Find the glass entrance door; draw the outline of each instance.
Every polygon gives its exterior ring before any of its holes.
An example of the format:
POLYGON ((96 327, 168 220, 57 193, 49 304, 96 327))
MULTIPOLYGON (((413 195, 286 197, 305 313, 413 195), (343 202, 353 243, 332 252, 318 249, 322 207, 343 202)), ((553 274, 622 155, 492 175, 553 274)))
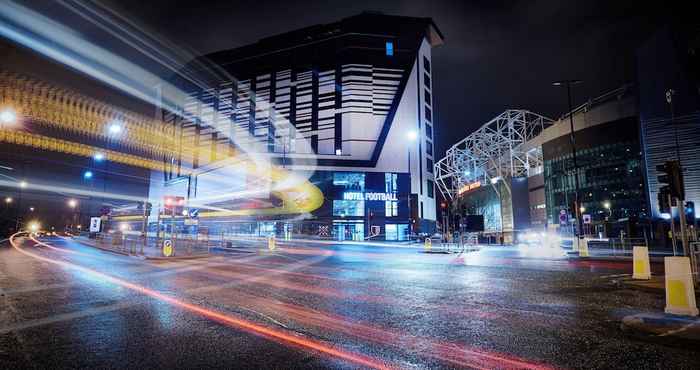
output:
POLYGON ((364 223, 343 223, 341 224, 335 224, 334 226, 335 236, 337 240, 342 241, 347 240, 351 240, 360 241, 364 239, 364 223))

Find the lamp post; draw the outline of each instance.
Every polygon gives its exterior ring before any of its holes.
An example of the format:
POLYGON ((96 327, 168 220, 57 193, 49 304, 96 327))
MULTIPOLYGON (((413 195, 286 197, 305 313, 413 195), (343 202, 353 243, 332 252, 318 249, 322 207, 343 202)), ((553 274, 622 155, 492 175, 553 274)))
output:
POLYGON ((580 208, 580 200, 579 195, 580 189, 575 140, 575 132, 573 118, 573 113, 571 87, 573 85, 579 84, 583 82, 582 80, 562 80, 553 82, 553 86, 566 86, 567 90, 568 105, 569 111, 570 133, 570 141, 573 163, 573 168, 575 184, 574 205, 574 211, 577 224, 577 230, 578 236, 580 239, 582 232, 582 226, 580 208))
POLYGON ((407 170, 409 178, 409 185, 407 198, 408 202, 409 224, 409 241, 413 232, 413 219, 411 201, 412 186, 411 165, 411 153, 410 149, 412 144, 418 137, 418 132, 414 130, 409 130, 406 135, 407 141, 407 170))

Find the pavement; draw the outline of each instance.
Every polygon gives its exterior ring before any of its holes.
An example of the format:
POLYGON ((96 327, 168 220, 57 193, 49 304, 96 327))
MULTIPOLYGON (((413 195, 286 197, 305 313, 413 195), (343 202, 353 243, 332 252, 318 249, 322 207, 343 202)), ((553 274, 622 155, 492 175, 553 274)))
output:
MULTIPOLYGON (((415 249, 360 245, 299 243, 280 247, 273 252, 251 253, 214 249, 212 257, 202 260, 152 261, 103 252, 68 239, 44 238, 41 245, 23 237, 0 247, 0 368, 298 368, 323 369, 375 368, 576 369, 643 368, 688 369, 700 368, 697 345, 667 345, 631 335, 620 327, 624 317, 647 311, 663 312, 664 297, 611 282, 608 277, 631 273, 630 262, 569 259, 562 249, 538 247, 500 247, 460 254, 427 254, 415 249)), ((240 249, 262 249, 259 244, 250 244, 240 249)))

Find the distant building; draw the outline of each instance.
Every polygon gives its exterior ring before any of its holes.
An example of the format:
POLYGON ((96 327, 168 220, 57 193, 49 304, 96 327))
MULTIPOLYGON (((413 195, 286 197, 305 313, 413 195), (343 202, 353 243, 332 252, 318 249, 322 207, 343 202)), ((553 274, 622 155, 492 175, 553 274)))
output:
MULTIPOLYGON (((433 96, 431 48, 442 44, 444 38, 431 19, 363 13, 331 24, 318 25, 263 39, 254 44, 208 55, 195 61, 173 81, 189 95, 180 104, 180 111, 165 113, 164 119, 173 124, 185 145, 196 149, 165 160, 165 172, 153 171, 150 198, 156 201, 166 195, 185 195, 188 203, 201 205, 203 209, 215 207, 226 208, 240 203, 241 199, 206 201, 202 199, 217 191, 213 177, 228 171, 218 158, 233 149, 256 153, 295 173, 308 173, 310 181, 322 191, 323 203, 309 214, 288 214, 275 218, 273 209, 283 207, 284 201, 273 196, 249 197, 256 210, 247 215, 202 219, 212 230, 230 232, 330 234, 338 239, 362 239, 377 233, 389 240, 405 240, 410 232, 409 219, 414 221, 414 233, 435 231, 436 209, 433 169, 433 96), (185 77, 194 75, 215 76, 203 88, 185 77), (182 170, 183 162, 192 164, 192 172, 182 170), (415 140, 408 139, 409 133, 415 134, 415 140)), ((243 180, 241 184, 230 184, 228 188, 245 191, 257 186, 243 180)))
POLYGON ((700 26, 695 19, 695 25, 684 25, 680 22, 673 26, 661 29, 639 48, 636 53, 640 119, 645 156, 645 168, 650 201, 653 217, 660 218, 657 197, 659 187, 656 166, 668 160, 675 160, 678 156, 684 169, 686 200, 700 204, 700 26), (666 93, 673 90, 671 104, 667 100, 666 93))

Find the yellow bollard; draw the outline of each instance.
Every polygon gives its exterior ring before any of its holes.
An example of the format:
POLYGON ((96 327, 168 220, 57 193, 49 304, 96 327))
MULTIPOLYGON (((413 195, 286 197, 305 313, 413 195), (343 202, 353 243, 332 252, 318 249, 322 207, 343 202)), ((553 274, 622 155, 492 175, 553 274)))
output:
POLYGON ((268 248, 270 251, 274 251, 276 248, 276 242, 275 237, 276 236, 272 235, 268 237, 268 248))
POLYGON ((688 257, 665 257, 664 261, 665 267, 665 279, 666 301, 665 313, 680 315, 697 316, 699 312, 696 304, 696 300, 690 265, 690 261, 688 257))
POLYGON ((633 246, 633 279, 642 279, 647 280, 651 278, 650 267, 650 262, 649 257, 648 248, 644 246, 633 246))
POLYGON ((588 241, 587 237, 583 239, 577 239, 580 244, 579 245, 579 256, 582 257, 589 257, 588 241))
POLYGON ((431 238, 426 238, 424 242, 424 245, 425 251, 430 251, 432 247, 432 242, 431 238))

